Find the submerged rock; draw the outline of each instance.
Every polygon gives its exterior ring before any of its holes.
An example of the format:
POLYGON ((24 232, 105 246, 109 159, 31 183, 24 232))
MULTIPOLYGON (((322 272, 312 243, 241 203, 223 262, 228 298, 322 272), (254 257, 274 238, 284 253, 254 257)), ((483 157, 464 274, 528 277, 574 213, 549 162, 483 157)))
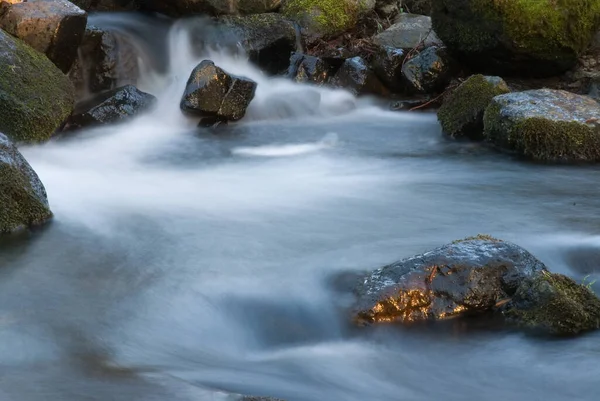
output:
POLYGON ((432 25, 431 18, 427 16, 404 13, 399 15, 394 24, 384 31, 373 37, 374 43, 384 46, 401 49, 407 51, 418 47, 443 46, 442 42, 433 30, 432 25))
POLYGON ((292 55, 290 62, 290 66, 288 70, 288 77, 299 83, 303 83, 324 84, 328 80, 331 69, 327 63, 320 58, 300 53, 296 53, 292 55))
POLYGON ((473 140, 479 140, 484 138, 483 133, 483 118, 485 110, 495 96, 511 92, 506 83, 499 77, 477 75, 473 75, 466 80, 451 93, 439 109, 437 115, 444 133, 454 138, 466 137, 473 140))
POLYGON ((188 81, 180 106, 183 112, 212 120, 216 118, 222 121, 237 121, 244 116, 247 108, 254 97, 257 84, 250 79, 229 74, 217 66, 211 60, 204 60, 193 71, 188 81))
POLYGON ((361 57, 354 57, 346 60, 330 81, 333 86, 347 89, 356 95, 371 94, 386 94, 387 90, 367 64, 361 57))
POLYGON ((5 135, 0 134, 0 205, 0 233, 10 233, 24 228, 42 224, 52 218, 52 214, 49 208, 46 191, 38 176, 14 145, 5 135))
POLYGON ((14 141, 35 142, 48 140, 63 123, 71 113, 74 102, 73 86, 67 77, 46 57, 19 40, 0 30, 0 130, 14 141))
POLYGON ((152 95, 141 91, 132 85, 129 85, 99 94, 89 99, 78 104, 68 122, 68 129, 72 129, 120 122, 127 119, 134 117, 146 111, 156 103, 156 98, 152 95))
POLYGON ((591 98, 560 90, 540 89, 506 94, 494 97, 484 114, 484 132, 486 139, 502 150, 524 156, 536 161, 570 163, 600 161, 600 105, 591 98))
POLYGON ((402 68, 402 74, 408 87, 413 91, 421 93, 433 93, 443 90, 450 81, 454 70, 454 66, 453 61, 445 48, 429 47, 413 58, 405 62, 402 68))
POLYGON ((489 237, 480 236, 475 238, 458 241, 419 255, 397 262, 374 271, 356 289, 358 298, 354 314, 356 321, 360 323, 371 323, 396 321, 405 323, 429 320, 439 320, 494 311, 504 302, 514 295, 522 281, 545 269, 544 265, 528 252, 519 246, 489 237))
POLYGON ((24 41, 33 48, 43 53, 66 74, 77 57, 77 49, 83 37, 87 21, 87 13, 67 0, 30 0, 26 2, 8 3, 0 1, 0 28, 24 41))
POLYGON ((258 14, 267 13, 275 10, 281 5, 281 0, 238 0, 234 1, 228 0, 146 0, 141 3, 144 9, 163 13, 174 17, 178 17, 195 14, 210 14, 214 15, 233 14, 258 14))
POLYGON ((480 0, 432 0, 432 20, 434 29, 445 44, 463 62, 482 72, 501 75, 512 74, 539 76, 552 76, 568 70, 576 64, 579 55, 587 49, 598 27, 600 8, 600 1, 546 0, 533 1, 529 0, 498 1, 480 0))

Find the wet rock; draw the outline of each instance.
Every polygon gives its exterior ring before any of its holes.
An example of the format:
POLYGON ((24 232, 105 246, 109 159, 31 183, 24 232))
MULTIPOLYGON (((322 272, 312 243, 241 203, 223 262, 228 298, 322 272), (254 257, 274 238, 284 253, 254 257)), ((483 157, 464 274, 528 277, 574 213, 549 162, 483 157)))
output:
POLYGON ((180 106, 183 112, 205 118, 216 117, 223 121, 237 121, 243 117, 248 106, 254 97, 257 85, 253 80, 229 74, 217 66, 212 61, 206 60, 200 63, 193 71, 188 81, 180 106))
POLYGON ((506 94, 494 97, 484 114, 484 136, 499 149, 541 162, 558 162, 562 163, 595 162, 600 161, 600 105, 591 98, 560 90, 540 89, 506 94))
POLYGON ((400 8, 405 12, 426 15, 430 15, 432 6, 432 0, 400 0, 400 8))
POLYGON ((444 133, 454 138, 466 137, 472 140, 480 140, 484 138, 483 133, 483 117, 485 110, 495 96, 511 92, 505 82, 499 77, 491 76, 475 75, 470 77, 454 90, 447 98, 439 109, 437 114, 444 133))
POLYGON ((434 29, 445 44, 456 56, 459 61, 470 66, 480 72, 504 76, 511 74, 535 76, 550 76, 557 75, 575 66, 579 55, 583 53, 591 42, 598 27, 598 13, 600 9, 600 3, 593 1, 574 2, 570 0, 557 0, 542 6, 537 1, 513 1, 491 2, 487 0, 432 0, 432 19, 434 29))
POLYGON ((277 74, 285 72, 289 65, 290 56, 296 49, 296 31, 293 24, 278 14, 271 13, 257 15, 224 17, 219 20, 231 30, 248 55, 250 61, 269 74, 277 74))
POLYGON ((404 84, 402 77, 402 67, 407 53, 401 49, 392 47, 384 46, 375 54, 372 64, 373 71, 386 86, 389 89, 394 92, 400 92, 403 90, 404 84))
POLYGON ((71 0, 72 3, 83 9, 87 11, 104 11, 102 12, 111 11, 131 11, 140 9, 140 4, 145 0, 71 0))
POLYGON ((320 58, 300 53, 294 53, 290 60, 290 66, 288 70, 288 77, 300 83, 324 84, 328 80, 331 69, 329 65, 320 58))
POLYGON ((410 60, 406 61, 402 69, 402 74, 409 90, 422 93, 433 93, 444 89, 450 81, 455 68, 453 61, 445 48, 429 47, 410 60))
POLYGON ((526 250, 516 245, 486 236, 478 236, 449 244, 425 253, 397 262, 374 271, 355 289, 358 297, 354 312, 356 323, 400 322, 405 323, 430 320, 441 320, 463 316, 480 314, 496 310, 514 295, 522 282, 545 269, 544 265, 526 250))
POLYGON ((418 47, 423 48, 425 47, 436 46, 440 47, 444 45, 432 28, 431 18, 427 16, 412 14, 408 14, 404 13, 399 16, 393 25, 373 38, 374 43, 383 46, 402 49, 406 51, 418 47))
POLYGON ((0 233, 10 233, 24 228, 42 224, 52 218, 52 214, 49 208, 46 191, 38 176, 14 145, 5 135, 0 134, 0 204, 0 233))
POLYGON ((543 333, 565 336, 575 335, 583 332, 600 328, 600 300, 588 286, 577 283, 570 278, 563 275, 543 272, 534 277, 529 278, 522 283, 508 305, 505 314, 508 318, 524 326, 543 333))
POLYGON ((275 11, 281 4, 281 0, 238 0, 234 1, 228 0, 146 0, 141 4, 144 9, 163 13, 174 17, 178 17, 195 14, 207 14, 218 15, 229 14, 233 15, 240 14, 260 14, 275 11))
MULTIPOLYGON (((409 111, 413 109, 425 110, 428 108, 423 106, 427 105, 430 102, 431 98, 424 96, 417 96, 419 97, 414 97, 403 99, 394 100, 390 104, 390 110, 399 111, 409 111)), ((434 107, 433 105, 430 107, 434 107)))
POLYGON ((4 2, 0 2, 0 28, 24 41, 33 48, 43 53, 57 66, 64 72, 68 72, 77 56, 77 49, 83 37, 87 21, 87 14, 83 10, 66 0, 28 0, 30 1, 11 4, 4 2))
POLYGON ((74 129, 83 127, 101 125, 121 122, 136 116, 146 111, 156 103, 156 98, 152 95, 141 91, 132 85, 129 85, 99 94, 78 104, 68 122, 67 129, 74 129))
POLYGON ((331 80, 331 84, 336 87, 344 88, 355 94, 356 96, 366 94, 384 95, 388 91, 375 74, 368 66, 364 59, 360 57, 354 57, 346 60, 331 80))
POLYGON ((126 85, 135 85, 139 76, 139 69, 136 50, 125 39, 116 33, 89 25, 85 32, 83 40, 78 50, 79 57, 68 75, 74 85, 79 98, 87 97, 88 93, 94 94, 126 85))
POLYGON ((33 49, 20 40, 0 30, 0 130, 15 142, 35 142, 47 140, 63 123, 71 113, 74 102, 73 86, 69 80, 47 57, 33 49))

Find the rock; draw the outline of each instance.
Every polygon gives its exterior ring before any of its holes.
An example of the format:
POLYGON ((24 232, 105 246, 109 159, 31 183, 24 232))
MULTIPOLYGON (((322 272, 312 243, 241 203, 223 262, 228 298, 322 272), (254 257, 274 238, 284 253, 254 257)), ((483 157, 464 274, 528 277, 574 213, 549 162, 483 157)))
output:
POLYGON ((205 118, 217 118, 223 121, 237 121, 243 117, 248 106, 254 97, 257 85, 253 80, 229 74, 217 66, 212 61, 206 60, 200 63, 193 71, 188 81, 180 106, 183 112, 205 118))
POLYGON ((600 114, 600 105, 591 98, 560 90, 540 89, 506 94, 494 97, 484 114, 484 134, 487 140, 500 149, 532 159, 536 161, 570 163, 600 161, 600 134, 599 130, 600 114))
POLYGON ((49 139, 53 134, 63 123, 71 113, 74 102, 73 86, 67 77, 51 62, 42 54, 36 51, 21 41, 0 30, 0 130, 14 141, 37 142, 49 139))
POLYGON ((442 47, 443 43, 432 29, 432 25, 431 18, 427 16, 412 14, 400 14, 393 25, 378 35, 374 36, 373 40, 377 45, 401 49, 407 51, 419 47, 425 47, 435 46, 442 47))
POLYGON ((568 277, 543 271, 535 276, 524 281, 520 286, 508 305, 505 314, 508 318, 515 321, 523 326, 546 333, 556 335, 575 335, 583 332, 600 328, 600 300, 589 287, 577 283, 568 277))
POLYGON ((406 52, 401 49, 385 46, 380 48, 374 57, 372 64, 373 70, 380 80, 393 92, 401 92, 404 87, 402 76, 402 69, 403 63, 406 57, 406 52))
POLYGON ((45 54, 57 66, 65 73, 68 72, 77 56, 77 49, 83 37, 87 21, 87 14, 78 7, 66 0, 28 0, 30 1, 11 4, 4 2, 0 2, 0 28, 24 41, 33 48, 45 54))
POLYGON ((271 13, 256 15, 223 17, 220 21, 226 25, 233 33, 248 55, 251 61, 269 74, 278 74, 286 71, 289 65, 290 56, 296 49, 297 44, 295 26, 279 14, 271 13))
POLYGON ((402 68, 402 74, 408 88, 412 91, 423 93, 433 93, 444 89, 451 79, 454 71, 454 64, 445 48, 429 47, 413 58, 405 62, 402 68))
POLYGON ((117 33, 105 30, 92 26, 88 26, 78 52, 80 56, 69 73, 69 77, 74 84, 78 98, 83 98, 89 93, 93 94, 113 89, 126 85, 135 85, 139 76, 139 67, 135 49, 122 37, 117 33))
POLYGON ((0 210, 0 233, 10 233, 28 227, 40 225, 52 218, 52 213, 49 208, 46 191, 38 176, 14 145, 5 135, 0 134, 0 202, 2 206, 0 210))
POLYGON ((405 12, 426 15, 430 15, 431 11, 432 3, 433 0, 400 0, 400 8, 405 12))
POLYGON ((87 11, 133 11, 139 9, 141 4, 144 0, 71 0, 72 3, 83 9, 87 11))
POLYGON ((417 108, 423 112, 429 108, 434 107, 434 102, 428 103, 432 100, 429 97, 420 96, 416 97, 395 100, 390 103, 390 110, 397 111, 410 111, 417 108))
POLYGON ((347 31, 356 26, 361 16, 375 8, 375 0, 283 0, 281 12, 287 17, 298 22, 302 29, 302 34, 310 42, 328 36, 334 36, 347 31))
POLYGON ((356 288, 357 300, 354 310, 355 322, 364 324, 396 321, 404 323, 432 320, 440 320, 495 311, 514 295, 522 282, 545 269, 544 265, 526 250, 516 245, 486 236, 479 236, 455 242, 416 256, 397 262, 374 271, 356 288))
POLYGON ((132 118, 146 111, 156 103, 156 98, 152 95, 141 91, 132 85, 129 85, 99 94, 89 99, 78 104, 68 122, 68 129, 74 129, 84 127, 116 123, 132 118))
POLYGON ((331 84, 336 87, 344 88, 350 91, 357 96, 365 94, 383 95, 387 93, 385 86, 381 82, 374 73, 368 66, 364 59, 360 57, 355 57, 347 59, 336 73, 331 80, 331 84))
POLYGON ((290 66, 288 70, 288 77, 299 83, 304 83, 323 84, 328 80, 331 68, 320 58, 300 53, 294 53, 290 60, 290 66))
POLYGON ((483 117, 485 110, 495 96, 511 92, 505 82, 499 77, 493 76, 473 75, 456 88, 447 98, 439 109, 437 115, 444 133, 454 138, 460 138, 464 137, 474 140, 480 140, 484 138, 483 133, 483 117))
POLYGON ((600 12, 600 1, 549 0, 537 1, 521 0, 492 2, 488 0, 432 0, 432 18, 434 30, 460 61, 483 73, 502 75, 513 74, 535 76, 547 76, 558 75, 574 66, 578 58, 591 42, 598 27, 598 16, 600 12))
POLYGON ((397 0, 376 0, 375 6, 375 10, 379 17, 386 19, 393 17, 400 13, 400 2, 397 0))
POLYGON ((147 0, 142 3, 143 8, 147 10, 160 12, 175 17, 179 17, 194 14, 207 14, 218 15, 229 14, 233 15, 240 14, 260 14, 275 11, 281 4, 281 0, 238 0, 234 1, 228 0, 147 0))

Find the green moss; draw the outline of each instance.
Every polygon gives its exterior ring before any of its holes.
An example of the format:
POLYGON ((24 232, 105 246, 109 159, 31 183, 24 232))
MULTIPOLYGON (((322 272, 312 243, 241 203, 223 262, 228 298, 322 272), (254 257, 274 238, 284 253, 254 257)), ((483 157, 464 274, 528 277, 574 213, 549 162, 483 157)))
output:
POLYGON ((53 216, 48 207, 36 195, 27 176, 14 166, 2 162, 0 165, 0 203, 2 206, 0 209, 0 233, 10 233, 26 226, 39 225, 45 222, 53 216))
POLYGON ((479 235, 469 237, 462 239, 453 241, 452 244, 456 244, 469 241, 478 240, 485 241, 498 242, 502 242, 502 240, 497 239, 489 235, 485 234, 477 234, 479 235))
POLYGON ((283 11, 284 15, 292 19, 301 20, 309 19, 313 21, 316 26, 313 27, 319 32, 326 35, 331 35, 345 31, 354 26, 358 21, 360 12, 365 8, 366 0, 289 0, 284 4, 283 11))
POLYGON ((15 141, 24 142, 35 142, 47 140, 61 125, 71 113, 74 103, 74 89, 68 78, 51 62, 42 54, 31 48, 19 40, 8 35, 0 30, 0 111, 0 130, 15 141))
POLYGON ((443 132, 453 137, 461 137, 465 136, 474 139, 483 139, 483 116, 485 110, 493 98, 498 95, 510 92, 509 88, 504 81, 496 77, 486 77, 482 75, 474 75, 461 84, 448 98, 439 109, 437 115, 442 128, 443 132))
POLYGON ((505 313, 507 317, 511 318, 528 327, 539 329, 558 335, 573 335, 586 331, 600 328, 600 299, 588 288, 561 274, 555 274, 544 271, 534 278, 522 284, 515 295, 512 307, 505 313))

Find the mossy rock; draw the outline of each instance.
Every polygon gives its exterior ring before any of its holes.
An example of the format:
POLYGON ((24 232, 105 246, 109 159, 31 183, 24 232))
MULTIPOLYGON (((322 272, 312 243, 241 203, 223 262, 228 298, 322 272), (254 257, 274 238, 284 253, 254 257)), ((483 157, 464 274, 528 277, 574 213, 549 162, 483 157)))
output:
POLYGON ((509 318, 526 327, 549 334, 558 335, 575 335, 583 332, 600 328, 600 300, 589 287, 577 283, 570 278, 560 274, 556 274, 543 271, 532 279, 527 280, 520 286, 509 305, 505 315, 509 318))
POLYGON ((373 9, 375 5, 375 0, 284 0, 281 12, 287 17, 296 21, 302 26, 304 35, 310 40, 323 37, 336 35, 349 30, 357 24, 361 15, 373 9))
POLYGON ((587 49, 598 27, 600 20, 600 0, 520 0, 502 1, 480 0, 432 0, 432 20, 434 29, 440 38, 462 61, 483 72, 502 75, 507 74, 515 74, 535 76, 549 76, 564 72, 576 64, 578 56, 587 49))
POLYGON ((23 42, 0 30, 0 131, 16 142, 38 142, 48 140, 70 115, 74 105, 74 88, 69 79, 44 55, 31 48, 23 42))
POLYGON ((501 150, 519 155, 535 161, 554 163, 587 163, 600 161, 600 105, 591 98, 560 90, 541 89, 505 94, 494 97, 484 113, 484 134, 486 139, 501 150))
POLYGON ((53 217, 49 207, 45 189, 38 176, 14 145, 5 135, 0 134, 0 205, 0 233, 4 234, 9 233, 28 227, 42 224, 53 217))
POLYGON ((443 132, 453 138, 460 138, 465 137, 474 140, 480 140, 484 138, 483 133, 483 118, 485 110, 494 97, 503 94, 511 92, 507 85, 500 77, 492 76, 475 75, 470 77, 465 81, 450 94, 438 111, 437 116, 442 128, 443 132))

